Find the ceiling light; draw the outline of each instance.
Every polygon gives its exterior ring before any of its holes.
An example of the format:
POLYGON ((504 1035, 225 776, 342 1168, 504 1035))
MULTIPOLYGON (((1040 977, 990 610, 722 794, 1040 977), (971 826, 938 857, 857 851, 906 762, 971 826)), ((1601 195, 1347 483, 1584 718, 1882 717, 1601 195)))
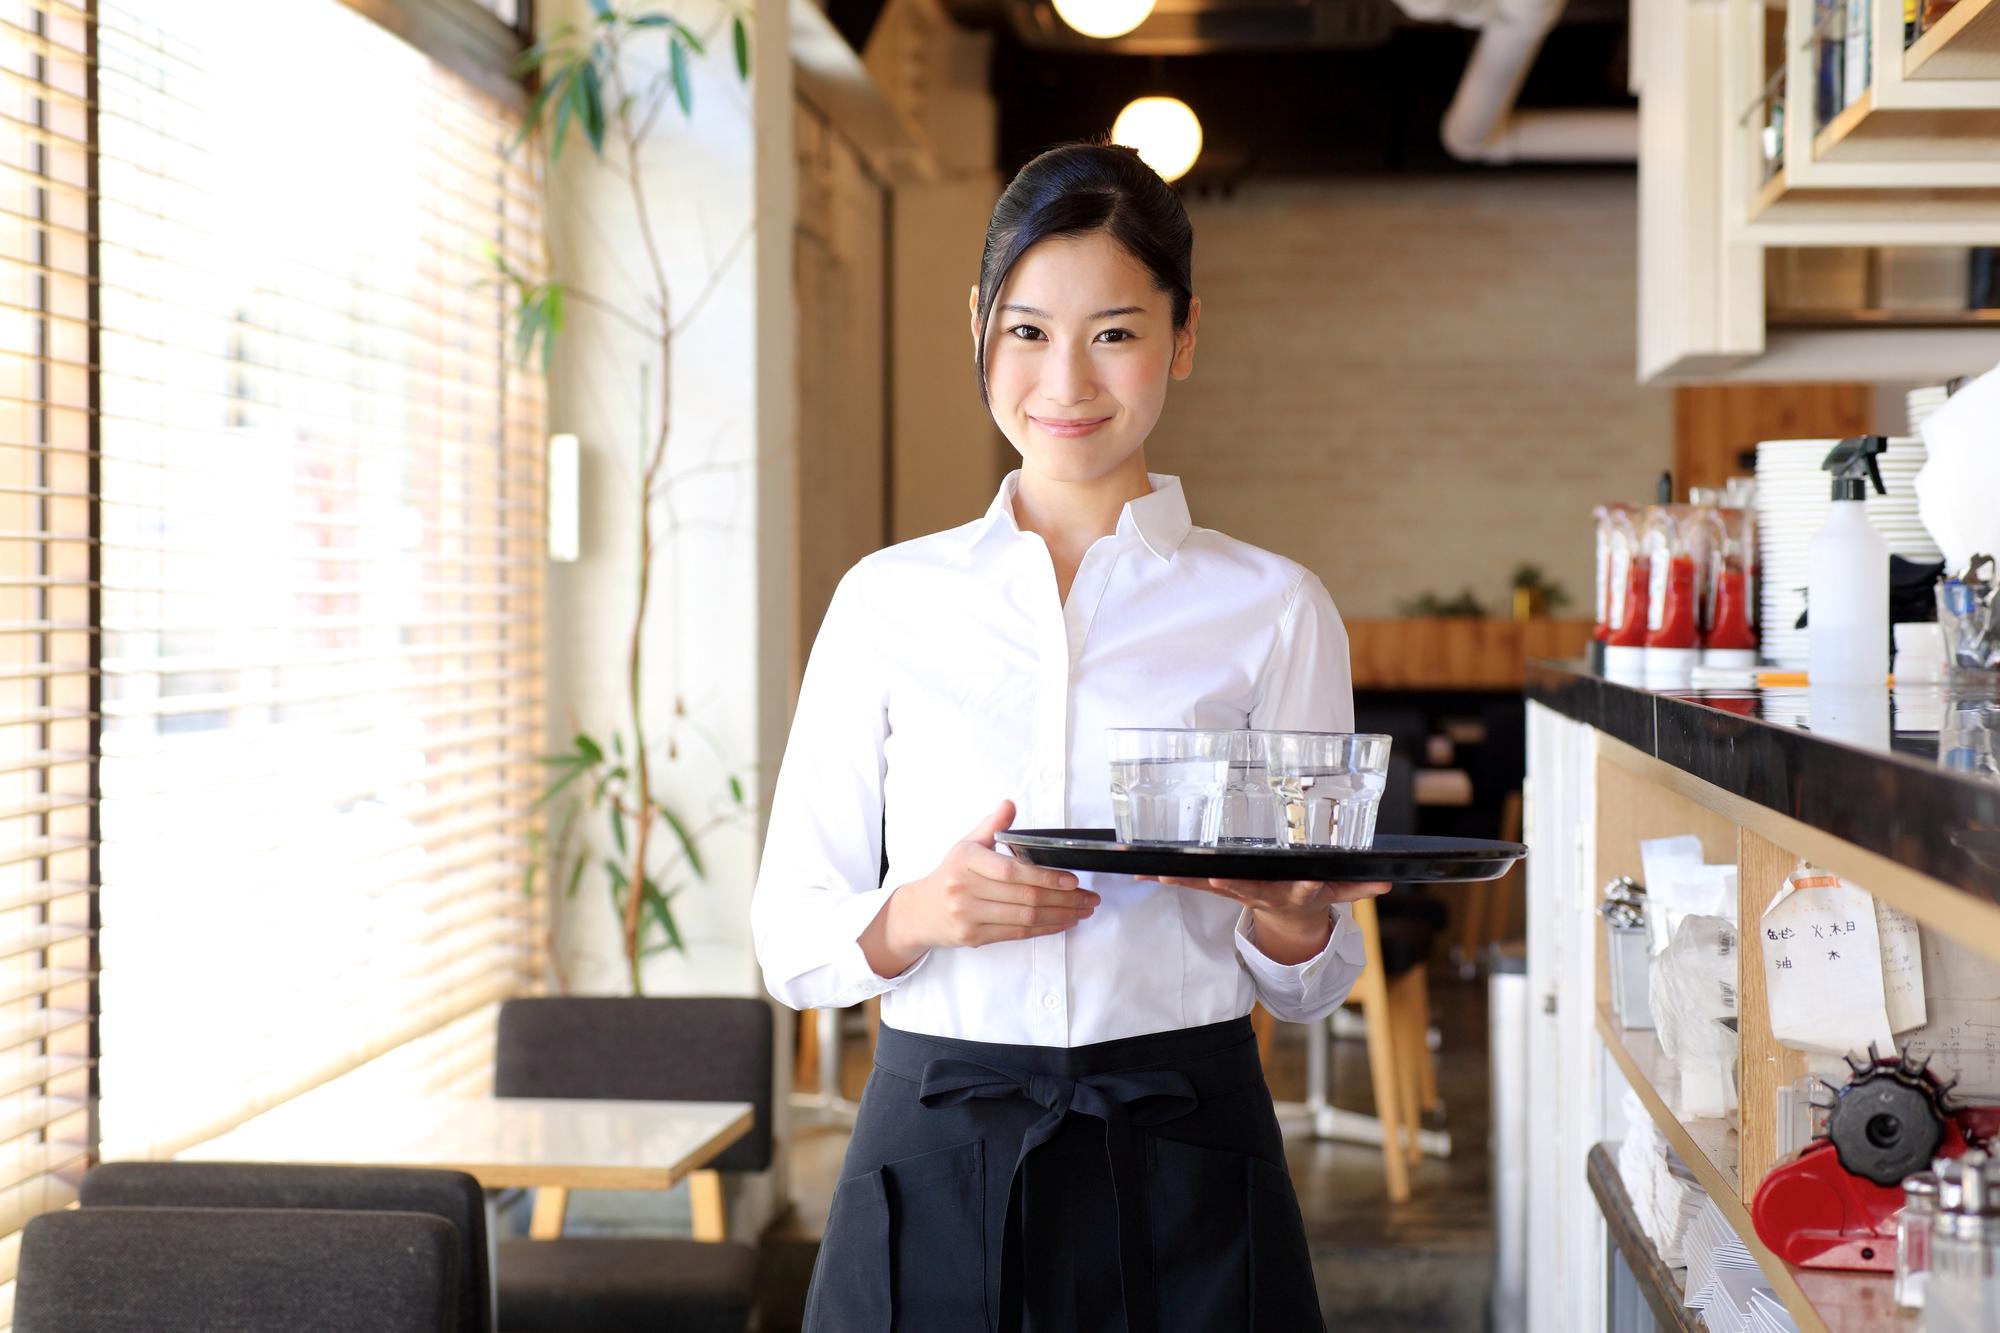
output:
POLYGON ((1177 180, 1188 171, 1199 157, 1203 142, 1200 122, 1190 107, 1175 97, 1148 96, 1131 101, 1117 116, 1112 131, 1112 142, 1130 147, 1167 182, 1177 180))
POLYGON ((1139 26, 1153 11, 1155 0, 1053 0, 1056 13, 1066 24, 1085 36, 1102 39, 1122 36, 1139 26))

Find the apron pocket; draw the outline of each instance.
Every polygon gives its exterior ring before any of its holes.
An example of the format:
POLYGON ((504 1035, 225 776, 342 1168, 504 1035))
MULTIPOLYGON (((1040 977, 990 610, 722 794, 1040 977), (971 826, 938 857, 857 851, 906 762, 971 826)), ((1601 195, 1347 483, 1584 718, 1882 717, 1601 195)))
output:
POLYGON ((814 1271, 805 1327, 810 1333, 883 1333, 990 1327, 986 1301, 983 1143, 976 1140, 889 1163, 841 1182, 833 1195, 826 1231, 814 1271))
POLYGON ((1146 1198, 1151 1227, 1155 1286, 1162 1333, 1241 1333, 1248 1328, 1245 1314, 1252 1292, 1251 1247, 1245 1213, 1248 1156, 1148 1136, 1146 1198))
POLYGON ((1324 1331, 1310 1254, 1299 1206, 1286 1170, 1261 1158, 1249 1159, 1250 1231, 1250 1261, 1257 1285, 1251 1306, 1251 1329, 1258 1333, 1303 1333, 1310 1330, 1324 1331))
POLYGON ((891 1326, 891 1302, 889 1280, 889 1214, 882 1171, 878 1169, 841 1181, 834 1191, 824 1235, 815 1263, 803 1325, 807 1333, 887 1333, 891 1326))
POLYGON ((973 1141, 890 1163, 883 1167, 889 1207, 893 1328, 911 1333, 990 1328, 986 1296, 985 1175, 982 1140, 973 1141))

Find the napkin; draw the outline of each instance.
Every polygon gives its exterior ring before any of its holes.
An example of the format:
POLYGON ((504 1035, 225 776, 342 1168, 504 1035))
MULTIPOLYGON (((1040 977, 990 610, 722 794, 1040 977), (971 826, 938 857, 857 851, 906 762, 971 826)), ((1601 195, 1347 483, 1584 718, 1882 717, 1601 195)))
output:
POLYGON ((1945 557, 1947 573, 1963 574, 1975 553, 2000 554, 2000 366, 1967 383, 1922 423, 1920 430, 1927 451, 1926 462, 1915 478, 1919 517, 1945 557))

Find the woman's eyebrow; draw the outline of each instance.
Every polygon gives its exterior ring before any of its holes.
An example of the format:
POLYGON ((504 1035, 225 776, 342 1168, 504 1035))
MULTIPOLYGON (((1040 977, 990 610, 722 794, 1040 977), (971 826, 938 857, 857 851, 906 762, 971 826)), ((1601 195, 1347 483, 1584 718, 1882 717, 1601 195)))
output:
MULTIPOLYGON (((1087 316, 1088 321, 1133 314, 1146 313, 1146 308, 1137 306, 1124 306, 1104 309, 1087 316)), ((1049 312, 1026 305, 1009 303, 1002 306, 1002 310, 1024 314, 1045 319, 1054 318, 1049 312)))

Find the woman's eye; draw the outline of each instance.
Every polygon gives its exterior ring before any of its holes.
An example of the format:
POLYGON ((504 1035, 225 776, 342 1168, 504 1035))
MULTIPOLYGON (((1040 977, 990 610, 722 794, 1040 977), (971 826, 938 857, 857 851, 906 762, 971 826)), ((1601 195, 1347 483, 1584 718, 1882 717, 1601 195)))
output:
POLYGON ((1017 325, 1007 330, 1011 335, 1024 340, 1032 340, 1041 336, 1040 331, 1033 326, 1027 325, 1017 325))
POLYGON ((1098 338, 1118 342, 1128 341, 1133 336, 1130 331, 1121 329, 1111 329, 1101 333, 1098 338))

